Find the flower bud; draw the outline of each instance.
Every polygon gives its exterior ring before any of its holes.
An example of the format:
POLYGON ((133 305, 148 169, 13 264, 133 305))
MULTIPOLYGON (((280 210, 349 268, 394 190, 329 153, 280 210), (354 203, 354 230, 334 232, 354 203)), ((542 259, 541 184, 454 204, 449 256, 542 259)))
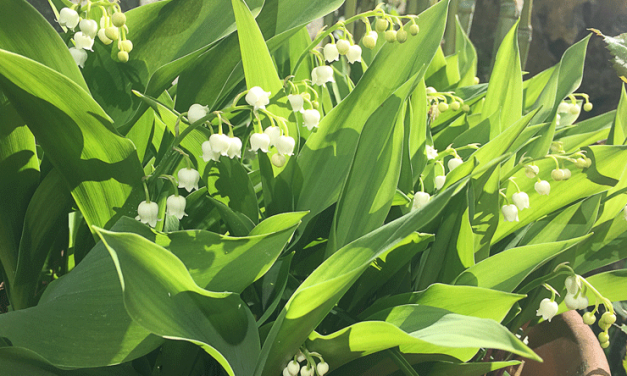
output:
POLYGON ((375 28, 377 32, 385 32, 387 29, 389 25, 389 24, 388 20, 381 18, 377 18, 376 22, 375 23, 375 28))
POLYGON ((83 68, 85 63, 88 56, 87 52, 83 49, 79 49, 74 47, 70 47, 69 50, 76 63, 79 67, 83 68))
POLYGON ((552 169, 551 175, 552 179, 556 181, 560 181, 565 179, 565 174, 563 170, 561 169, 554 169, 553 171, 552 169))
POLYGON ((362 38, 362 42, 365 47, 369 49, 374 49, 376 45, 378 37, 378 36, 377 32, 373 31, 372 31, 362 38))
POLYGON ((277 154, 272 155, 271 159, 271 163, 275 166, 279 168, 283 167, 285 164, 286 160, 285 156, 282 155, 277 153, 277 154))
POLYGON ((437 190, 440 190, 444 185, 446 180, 446 176, 442 175, 435 177, 435 185, 437 190))
POLYGON ((268 135, 270 139, 270 145, 276 145, 277 142, 282 133, 279 127, 273 126, 266 128, 263 132, 268 135))
POLYGON ((295 146, 295 141, 292 137, 286 136, 280 136, 277 141, 275 145, 279 154, 286 155, 293 155, 293 151, 295 146))
POLYGON ((209 162, 211 160, 218 162, 221 154, 219 152, 215 152, 212 150, 210 141, 206 141, 201 145, 203 154, 202 157, 205 162, 209 162))
POLYGON ((587 112, 590 112, 593 108, 593 104, 589 102, 586 102, 583 107, 583 110, 587 112))
POLYGON ((564 298, 564 302, 567 308, 571 310, 579 308, 578 307, 578 303, 576 299, 574 294, 567 293, 565 297, 564 298))
POLYGON ((414 211, 419 209, 426 205, 429 201, 430 201, 431 197, 428 193, 424 192, 416 192, 413 199, 411 211, 414 211))
POLYGON ((583 322, 587 325, 592 325, 594 324, 596 320, 595 315, 591 312, 585 312, 583 316, 583 322))
POLYGON ((198 188, 198 183, 200 178, 200 174, 197 170, 190 168, 183 168, 178 171, 177 177, 179 182, 178 188, 183 188, 190 192, 195 189, 196 191, 198 188))
POLYGON ((559 113, 568 113, 570 110, 570 104, 565 102, 561 102, 558 106, 557 111, 559 113))
POLYGON ((81 20, 79 25, 82 33, 83 33, 93 39, 95 38, 98 32, 98 25, 96 21, 88 19, 84 19, 82 20, 81 20))
POLYGON ((518 214, 518 209, 516 205, 511 204, 509 205, 503 205, 502 208, 502 213, 505 221, 508 222, 512 222, 516 221, 517 222, 519 221, 518 214))
POLYGON ((610 343, 609 342, 609 341, 605 342, 600 343, 600 346, 604 349, 608 348, 610 343))
POLYGON ((142 222, 154 228, 158 220, 158 212, 159 210, 157 202, 150 202, 142 201, 138 207, 138 216, 135 218, 142 222))
POLYGON ((124 51, 119 51, 117 55, 119 61, 123 63, 125 63, 129 61, 129 56, 128 52, 124 51))
POLYGON ((228 155, 227 151, 229 150, 230 142, 230 138, 226 135, 217 133, 210 136, 209 140, 211 147, 213 151, 222 155, 226 156, 228 155))
POLYGON ((290 375, 294 376, 298 375, 300 368, 300 367, 299 363, 293 360, 288 363, 287 368, 290 375))
POLYGON ((396 35, 396 39, 399 43, 403 44, 402 43, 406 42, 406 41, 408 37, 408 33, 403 29, 399 29, 399 30, 396 35))
POLYGON ((329 364, 323 361, 319 363, 318 363, 316 368, 318 373, 320 376, 324 376, 329 370, 329 364))
POLYGON ((602 322, 604 326, 606 327, 602 329, 604 329, 608 328, 616 322, 616 315, 608 311, 607 311, 605 312, 604 312, 599 322, 600 327, 602 322))
POLYGON ((121 12, 117 12, 113 14, 111 18, 113 25, 117 27, 123 27, 126 23, 126 17, 124 13, 121 12))
POLYGON ((581 284, 577 277, 575 275, 571 275, 566 278, 564 284, 565 282, 565 287, 568 293, 571 294, 576 294, 579 290, 581 288, 581 284))
POLYGON ((419 26, 416 24, 412 24, 409 28, 410 34, 414 36, 418 34, 420 29, 419 30, 419 26))
POLYGON ((453 101, 450 106, 450 108, 454 111, 458 111, 460 108, 461 107, 459 102, 455 101, 453 101))
POLYGON ((340 55, 345 55, 348 53, 349 49, 351 46, 350 42, 344 39, 341 39, 337 41, 337 50, 340 55))
POLYGON ((571 104, 570 107, 570 113, 573 115, 578 115, 580 113, 581 109, 581 107, 577 104, 571 104))
POLYGON ((227 153, 228 157, 232 159, 235 157, 241 158, 242 141, 237 137, 230 137, 229 140, 229 147, 227 151, 227 153))
POLYGON ((172 215, 176 217, 180 220, 188 214, 185 213, 186 201, 185 197, 181 196, 172 195, 167 198, 166 205, 167 214, 172 215))
POLYGON ((550 193, 550 183, 545 180, 541 180, 543 181, 537 182, 534 184, 534 188, 539 195, 549 195, 550 193))
POLYGON ((82 32, 77 32, 74 36, 74 40, 76 47, 76 48, 88 50, 92 50, 93 45, 94 41, 92 38, 82 32))
POLYGON ((286 367, 283 369, 282 376, 294 376, 296 375, 292 375, 289 371, 287 367, 286 367))
POLYGON ((429 94, 433 94, 437 93, 437 90, 433 87, 430 86, 426 88, 426 93, 429 94))
POLYGON ((311 110, 305 110, 303 113, 304 126, 310 131, 314 128, 318 128, 318 126, 320 119, 320 115, 319 111, 314 109, 309 109, 311 110))
POLYGON ((539 172, 539 167, 534 165, 526 165, 525 168, 525 175, 529 178, 535 178, 539 172))
POLYGON ((101 28, 98 32, 97 34, 99 39, 100 39, 103 44, 108 45, 112 43, 113 41, 106 36, 106 30, 103 28, 101 28))
POLYGON ((388 43, 393 43, 396 41, 396 37, 397 33, 396 31, 392 29, 393 30, 386 30, 384 36, 385 38, 388 43))
POLYGON ((608 342, 609 340, 609 335, 606 331, 599 333, 598 338, 601 343, 608 342))
POLYGON ((457 167, 462 164, 463 164, 463 160, 460 158, 451 158, 450 160, 449 158, 448 165, 449 171, 452 171, 457 167))
POLYGON ((255 111, 261 108, 265 110, 265 106, 269 104, 269 97, 271 94, 271 92, 265 92, 260 86, 256 86, 251 88, 246 95, 245 99, 248 104, 254 107, 255 111))
POLYGON ((105 36, 110 39, 110 40, 115 41, 119 39, 119 29, 116 27, 111 26, 106 28, 105 29, 105 36))
POLYGON ((467 112, 471 111, 470 110, 470 106, 465 104, 462 107, 462 111, 467 112))
POLYGON ((267 134, 263 133, 253 133, 250 138, 251 150, 254 151, 261 150, 262 152, 267 153, 269 149, 270 145, 270 138, 267 134))
POLYGON ((80 18, 78 14, 75 10, 66 7, 61 9, 59 13, 58 23, 62 26, 66 27, 70 29, 74 29, 78 25, 80 18))
POLYGON ((586 160, 583 158, 577 158, 574 163, 577 168, 583 169, 588 167, 586 160))
POLYGON ((529 197, 527 193, 525 192, 517 192, 512 195, 512 200, 518 209, 519 210, 521 211, 527 208, 529 208, 529 197))
POLYGON ((473 80, 473 82, 476 86, 477 85, 481 82, 480 81, 479 77, 475 76, 473 80))
POLYGON ((348 51, 346 55, 346 57, 349 63, 360 62, 361 62, 361 56, 362 50, 360 46, 356 45, 351 45, 353 46, 350 46, 348 51))
POLYGON ((441 112, 443 112, 447 111, 449 106, 448 105, 446 102, 441 102, 439 103, 438 104, 438 110, 441 112))
POLYGON ((329 62, 335 61, 339 60, 339 53, 336 44, 332 43, 329 43, 324 46, 323 53, 326 61, 329 62))
POLYGON ((558 308, 558 304, 554 301, 549 300, 551 299, 546 298, 541 301, 539 309, 536 312, 536 316, 542 316, 543 320, 547 320, 550 322, 553 317, 557 314, 558 308))
POLYGON ((563 175, 563 180, 565 180, 569 179, 572 175, 571 171, 568 169, 562 169, 563 175))
POLYGON ((124 40, 120 42, 119 46, 120 50, 121 50, 125 51, 129 53, 132 51, 133 47, 133 43, 129 40, 124 40))
POLYGON ((203 106, 199 104, 193 104, 189 108, 187 117, 190 123, 191 124, 192 124, 203 118, 207 115, 208 111, 208 107, 207 106, 203 106))

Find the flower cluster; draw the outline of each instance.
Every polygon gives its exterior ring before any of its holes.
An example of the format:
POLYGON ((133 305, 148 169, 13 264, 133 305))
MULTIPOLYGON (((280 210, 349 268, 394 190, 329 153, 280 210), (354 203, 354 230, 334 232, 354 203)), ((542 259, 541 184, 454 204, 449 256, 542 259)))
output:
POLYGON ((459 111, 460 109, 465 112, 470 111, 470 107, 459 97, 453 94, 453 92, 439 92, 431 86, 426 88, 428 106, 430 107, 429 112, 431 121, 435 120, 440 114, 449 110, 455 111, 459 111))
POLYGON ((117 40, 117 57, 120 62, 127 62, 129 59, 129 54, 133 48, 133 43, 125 37, 128 33, 128 28, 126 24, 126 16, 121 10, 120 6, 115 2, 98 2, 95 6, 91 1, 87 0, 69 7, 61 8, 57 21, 66 31, 68 29, 73 31, 78 26, 80 31, 75 32, 72 39, 74 46, 69 48, 70 53, 79 67, 83 68, 88 56, 87 51, 93 51, 93 47, 96 35, 104 45, 108 45, 117 40), (99 24, 94 18, 100 17, 99 24))
POLYGON ((285 376, 298 376, 296 375, 305 376, 324 376, 329 370, 329 365, 324 360, 320 354, 315 352, 309 352, 303 348, 302 351, 299 351, 283 370, 282 375, 285 376), (320 361, 316 363, 314 357, 320 361), (304 361, 306 363, 301 366, 304 361))

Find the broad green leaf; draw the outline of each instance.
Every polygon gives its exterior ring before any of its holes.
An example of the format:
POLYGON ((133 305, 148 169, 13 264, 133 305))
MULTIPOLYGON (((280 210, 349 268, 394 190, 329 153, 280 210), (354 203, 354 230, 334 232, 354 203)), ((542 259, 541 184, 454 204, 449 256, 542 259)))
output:
POLYGON ((102 243, 98 243, 72 271, 48 286, 36 307, 0 314, 0 336, 8 339, 14 347, 27 349, 37 354, 48 362, 58 367, 68 368, 101 367, 132 360, 151 352, 162 343, 162 339, 151 334, 133 321, 126 312, 122 299, 122 292, 113 262, 102 243))
POLYGON ((501 131, 505 130, 516 121, 517 121, 522 114, 523 87, 521 65, 518 44, 518 22, 511 29, 504 38, 499 47, 489 84, 485 102, 482 111, 482 119, 486 119, 495 112, 500 111, 500 119, 501 131))
POLYGON ((622 85, 621 90, 621 95, 613 125, 609 134, 607 143, 611 145, 623 145, 627 143, 627 121, 625 117, 627 114, 627 93, 625 89, 624 85, 622 85))
POLYGON ((461 181, 457 186, 444 190, 420 210, 413 212, 379 228, 345 246, 322 263, 296 290, 275 321, 265 342, 254 375, 274 375, 280 372, 284 365, 296 352, 298 348, 350 287, 368 267, 372 262, 417 230, 428 224, 437 217, 452 195, 460 189, 461 181))
POLYGON ((528 193, 530 200, 530 209, 519 212, 519 222, 506 222, 501 220, 492 241, 492 245, 499 241, 509 234, 548 214, 573 202, 592 195, 609 189, 618 183, 619 179, 624 171, 615 167, 622 165, 627 153, 626 147, 621 146, 592 146, 585 149, 588 157, 592 159, 593 163, 591 167, 582 171, 578 169, 572 169, 572 177, 566 181, 554 182, 550 177, 550 171, 555 168, 555 162, 549 158, 535 162, 540 171, 538 178, 552 182, 550 196, 538 195, 533 186, 536 181, 525 176, 524 168, 520 168, 513 175, 521 190, 528 193))
POLYGON ((228 227, 230 233, 234 236, 247 236, 254 226, 254 223, 246 215, 234 211, 221 201, 215 199, 208 195, 207 198, 213 204, 220 214, 222 219, 228 227))
POLYGON ((492 256, 476 264, 460 274, 454 282, 457 285, 466 285, 490 288, 507 292, 513 292, 518 285, 532 272, 562 252, 583 241, 586 237, 580 237, 563 241, 523 246, 509 249, 492 256))
POLYGON ((293 252, 287 254, 276 261, 261 280, 261 296, 260 298, 263 311, 263 315, 257 320, 257 325, 259 326, 265 323, 265 321, 273 315, 275 310, 279 304, 285 291, 290 274, 291 261, 294 255, 293 252))
POLYGON ((133 144, 116 133, 107 115, 83 89, 64 76, 38 63, 0 49, 0 85, 29 127, 53 164, 63 177, 88 224, 110 228, 121 215, 135 216, 137 205, 141 198, 141 179, 143 172, 133 144))
POLYGON ((627 34, 621 34, 616 37, 611 37, 603 35, 599 30, 595 29, 589 29, 593 32, 604 39, 607 48, 613 56, 613 66, 617 73, 621 77, 627 77, 627 34))
MULTIPOLYGON (((586 278, 590 284, 592 284, 599 293, 611 301, 614 302, 627 300, 627 291, 624 287, 627 282, 627 269, 619 269, 610 271, 602 272, 586 278)), ((590 302, 595 302, 594 296, 589 290, 588 295, 590 302)))
POLYGON ((491 240, 498 226, 500 209, 499 204, 500 196, 499 192, 500 184, 500 174, 501 170, 500 165, 495 165, 492 169, 487 171, 480 176, 471 180, 470 187, 474 190, 468 193, 473 195, 469 200, 469 208, 471 212, 471 224, 474 235, 475 262, 479 262, 489 257, 491 240))
POLYGON ((410 131, 404 136, 408 138, 409 159, 410 157, 414 187, 419 180, 421 174, 427 163, 426 148, 428 136, 427 135, 427 106, 425 105, 427 101, 426 88, 423 80, 417 86, 411 96, 409 112, 410 124, 410 131))
POLYGON ((474 46, 464 31, 460 24, 459 19, 456 19, 456 34, 455 41, 459 64, 459 73, 461 77, 458 86, 469 86, 475 84, 475 80, 477 68, 477 54, 474 46))
POLYGON ((2 11, 0 15, 0 49, 15 53, 36 61, 65 76, 86 91, 88 91, 85 81, 77 65, 69 52, 68 46, 63 41, 54 29, 40 13, 27 2, 23 0, 0 0, 0 7, 2 11))
POLYGON ((403 147, 404 125, 405 112, 402 106, 406 98, 416 85, 411 79, 402 86, 379 107, 365 123, 354 158, 338 200, 325 255, 327 257, 343 246, 377 228, 383 224, 389 212, 397 187, 400 171, 403 147))
POLYGON ((466 362, 471 359, 480 347, 504 350, 539 361, 540 359, 536 354, 513 335, 509 330, 493 320, 461 315, 439 308, 422 305, 409 304, 391 308, 377 313, 369 317, 368 321, 357 323, 331 334, 323 336, 315 332, 310 335, 306 348, 321 353, 327 362, 334 367, 344 364, 356 358, 397 346, 404 353, 429 354, 445 354, 466 362))
POLYGON ((184 264, 174 255, 163 248, 136 234, 111 232, 101 229, 96 229, 111 256, 119 276, 119 280, 123 293, 124 307, 133 320, 152 333, 167 338, 184 340, 197 344, 218 361, 230 375, 250 375, 259 349, 259 337, 253 316, 237 294, 212 292, 199 287, 190 276, 184 264))
POLYGON ((612 219, 604 222, 593 229, 594 234, 582 242, 577 247, 577 255, 572 266, 578 274, 584 274, 596 269, 623 259, 627 258, 627 221, 622 214, 619 214, 612 219))
MULTIPOLYGON (((39 182, 40 175, 34 136, 26 126, 10 102, 0 104, 0 154, 0 196, 0 202, 0 262, 4 270, 5 279, 11 289, 16 275, 20 239, 22 235, 22 226, 29 202, 39 182)), ((18 305, 15 309, 24 308, 22 299, 12 303, 18 305)), ((20 294, 16 294, 16 300, 20 294)))
POLYGON ((587 133, 611 128, 614 123, 617 110, 613 110, 577 123, 575 127, 564 127, 556 130, 556 140, 562 137, 566 137, 576 135, 583 133, 587 133))
POLYGON ((321 120, 318 131, 310 136, 302 149, 297 161, 303 180, 295 184, 296 206, 297 210, 310 210, 313 217, 336 201, 344 179, 354 156, 359 137, 368 118, 394 91, 430 62, 439 45, 444 29, 446 8, 449 1, 442 1, 424 12, 417 21, 421 30, 429 30, 428 34, 421 37, 411 38, 404 44, 388 44, 381 49, 369 68, 364 74, 355 88, 347 97, 321 120))
POLYGON ((507 313, 516 302, 522 299, 525 295, 514 294, 497 290, 473 286, 451 285, 435 283, 422 291, 400 294, 380 299, 359 315, 359 319, 363 320, 375 313, 386 309, 408 304, 417 304, 440 308, 462 315, 490 319, 500 322, 504 319, 507 313))
POLYGON ((557 69, 559 65, 555 65, 549 68, 548 68, 523 82, 523 110, 526 111, 530 109, 536 102, 538 98, 545 90, 546 85, 553 76, 553 74, 557 69))
POLYGON ((57 170, 52 170, 44 178, 33 195, 25 214, 24 223, 19 246, 19 254, 15 279, 15 284, 12 288, 11 293, 25 294, 33 298, 41 271, 56 239, 60 236, 67 236, 63 228, 68 226, 67 216, 73 202, 72 197, 66 187, 62 177, 57 170))

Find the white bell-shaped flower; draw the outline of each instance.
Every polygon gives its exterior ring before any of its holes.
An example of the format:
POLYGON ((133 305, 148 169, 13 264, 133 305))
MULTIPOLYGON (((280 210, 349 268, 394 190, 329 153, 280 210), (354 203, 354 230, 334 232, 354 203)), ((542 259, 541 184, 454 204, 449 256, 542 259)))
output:
POLYGON ((534 188, 539 195, 549 195, 550 193, 550 184, 547 180, 543 180, 534 184, 534 188))
POLYGON ((569 179, 572 175, 571 171, 568 169, 561 169, 561 170, 563 174, 563 180, 565 180, 569 179))
POLYGON ((436 149, 429 145, 426 145, 426 155, 428 160, 432 160, 438 157, 438 152, 436 149))
POLYGON ((570 104, 565 102, 561 102, 558 106, 557 111, 557 113, 566 113, 570 112, 570 104))
POLYGON ((442 175, 435 177, 435 185, 437 190, 440 190, 444 185, 446 180, 446 176, 442 175))
POLYGON ((97 34, 99 39, 100 39, 103 44, 108 45, 112 43, 113 41, 106 36, 106 33, 104 28, 101 28, 98 32, 97 34))
POLYGON ((92 49, 94 43, 94 39, 93 39, 87 35, 82 32, 78 32, 76 33, 75 33, 73 38, 76 46, 76 48, 89 50, 93 50, 92 49))
POLYGON ((581 110, 581 109, 580 105, 576 104, 571 104, 569 110, 570 114, 575 115, 579 115, 581 110))
POLYGON ((311 367, 308 363, 301 367, 300 374, 302 376, 313 376, 314 374, 314 369, 315 368, 311 367))
POLYGON ((560 181, 565 179, 565 174, 564 170, 560 169, 553 169, 551 173, 551 177, 556 181, 560 181))
POLYGON ((512 204, 508 205, 503 205, 502 210, 503 215, 505 221, 510 222, 519 221, 518 213, 518 209, 516 205, 512 204))
POLYGON ((241 158, 242 142, 238 137, 231 137, 230 140, 229 148, 227 151, 227 155, 232 159, 236 157, 241 158))
POLYGON ((448 162, 447 166, 448 164, 449 171, 452 171, 457 167, 462 164, 463 164, 463 160, 460 158, 451 158, 448 162))
POLYGON ((78 25, 80 18, 78 14, 75 10, 66 7, 61 9, 59 13, 59 17, 58 22, 61 26, 64 26, 70 29, 74 29, 78 25))
POLYGON ((79 25, 81 32, 93 39, 95 38, 98 32, 98 23, 94 20, 88 19, 84 19, 80 21, 79 25))
POLYGON ((339 53, 336 44, 332 43, 331 43, 324 45, 323 53, 326 61, 329 62, 335 61, 339 60, 339 53))
POLYGON ((583 309, 587 308, 589 301, 588 303, 588 298, 582 294, 577 294, 579 295, 568 293, 567 293, 564 299, 564 302, 567 307, 568 308, 572 310, 573 309, 583 309))
POLYGON ((278 140, 282 133, 280 128, 275 126, 270 126, 272 127, 269 127, 264 130, 264 134, 268 135, 270 139, 270 144, 271 146, 275 146, 277 144, 278 140))
POLYGON ((418 210, 424 206, 430 201, 431 197, 429 193, 423 192, 416 192, 413 199, 412 204, 412 211, 418 210))
POLYGON ((210 136, 209 141, 210 142, 212 151, 220 154, 226 156, 228 155, 227 151, 229 150, 230 143, 230 139, 227 135, 223 134, 217 134, 217 133, 210 136))
POLYGON ((254 151, 260 150, 265 153, 267 153, 270 147, 270 138, 267 134, 263 133, 253 133, 250 138, 251 150, 254 151))
POLYGON ((264 109, 267 104, 269 104, 269 97, 271 94, 271 92, 265 92, 260 86, 255 86, 249 90, 245 98, 246 102, 250 105, 254 107, 254 110, 257 110, 261 108, 264 109))
POLYGON ((349 63, 361 62, 361 56, 362 50, 360 46, 358 45, 351 45, 346 55, 346 57, 349 63))
POLYGON ((295 376, 293 375, 289 372, 289 371, 287 367, 285 367, 282 372, 282 376, 295 376))
POLYGON ((87 52, 83 49, 76 48, 74 47, 70 47, 69 50, 76 63, 79 67, 83 68, 88 56, 87 52))
POLYGON ((296 359, 298 363, 302 362, 306 360, 306 356, 303 354, 301 350, 300 349, 296 355, 296 359))
POLYGON ((275 166, 280 168, 284 166, 286 161, 286 159, 284 155, 280 154, 276 153, 278 154, 273 154, 271 158, 271 163, 275 166))
POLYGON ((320 376, 324 376, 329 370, 329 364, 323 361, 321 362, 319 362, 316 367, 317 371, 320 376))
POLYGON ((378 37, 378 33, 376 31, 372 31, 362 38, 362 42, 365 47, 369 49, 374 49, 376 45, 378 37))
POLYGON ((333 75, 333 70, 330 66, 322 65, 324 66, 319 66, 313 69, 312 74, 312 83, 316 85, 323 85, 328 82, 335 82, 333 75))
POLYGON ((542 316, 543 320, 547 320, 550 322, 553 317, 557 314, 558 310, 558 305, 556 301, 552 301, 548 298, 546 298, 541 301, 539 308, 536 312, 536 316, 542 316))
POLYGON ((535 178, 539 172, 539 167, 534 165, 526 165, 525 168, 525 175, 529 178, 535 178))
POLYGON ((303 97, 299 94, 291 94, 287 96, 287 97, 294 112, 303 112, 304 101, 303 97))
POLYGON ((181 196, 172 195, 167 198, 166 205, 167 214, 172 215, 176 217, 180 220, 188 214, 185 213, 186 201, 185 197, 181 196))
POLYGON ((203 106, 199 104, 192 104, 189 109, 188 111, 188 115, 187 116, 190 123, 191 124, 192 124, 203 118, 207 115, 208 111, 208 107, 207 106, 203 106))
POLYGON ((568 276, 565 280, 565 289, 566 287, 568 293, 571 294, 576 294, 579 290, 581 287, 581 283, 578 278, 574 275, 570 275, 572 276, 568 276))
POLYGON ((337 49, 340 55, 346 55, 349 51, 351 45, 349 41, 342 39, 341 39, 337 41, 337 49))
POLYGON ((300 367, 299 363, 293 360, 291 360, 286 367, 288 371, 291 376, 295 376, 298 375, 300 368, 300 367))
POLYGON ((314 109, 308 109, 303 112, 303 114, 304 126, 310 131, 314 128, 318 128, 318 126, 320 119, 320 114, 318 110, 314 109))
POLYGON ((295 146, 295 141, 292 137, 286 136, 280 136, 275 145, 279 154, 284 155, 293 155, 293 151, 295 146))
POLYGON ((215 152, 212 150, 210 141, 206 141, 201 145, 203 154, 202 157, 205 162, 209 162, 211 160, 218 162, 221 155, 221 153, 217 152, 215 152))
POLYGON ((183 168, 179 170, 177 175, 179 183, 178 188, 185 188, 189 192, 195 189, 198 190, 198 183, 200 178, 200 174, 197 170, 189 168, 183 168))
POLYGON ((158 212, 159 210, 157 202, 150 202, 142 201, 138 207, 138 216, 135 218, 142 222, 154 228, 158 220, 158 212))
POLYGON ((517 192, 512 195, 512 200, 518 209, 518 210, 522 211, 524 209, 529 208, 529 197, 527 193, 525 192, 517 192))

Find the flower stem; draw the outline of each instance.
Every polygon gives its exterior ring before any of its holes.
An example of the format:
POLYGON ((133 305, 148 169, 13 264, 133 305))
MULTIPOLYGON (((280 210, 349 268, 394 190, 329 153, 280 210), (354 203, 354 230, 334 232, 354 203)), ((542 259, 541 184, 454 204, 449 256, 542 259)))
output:
POLYGON ((150 197, 148 187, 146 181, 147 176, 141 179, 143 180, 142 181, 145 194, 146 202, 146 203, 150 203, 150 197))
POLYGON ((174 188, 174 194, 177 198, 179 196, 178 189, 178 185, 175 180, 173 176, 169 175, 161 175, 160 178, 163 178, 169 180, 174 188))
POLYGON ((386 352, 388 356, 392 359, 403 373, 407 376, 419 376, 418 374, 404 357, 400 353, 397 347, 393 349, 387 349, 386 352))

